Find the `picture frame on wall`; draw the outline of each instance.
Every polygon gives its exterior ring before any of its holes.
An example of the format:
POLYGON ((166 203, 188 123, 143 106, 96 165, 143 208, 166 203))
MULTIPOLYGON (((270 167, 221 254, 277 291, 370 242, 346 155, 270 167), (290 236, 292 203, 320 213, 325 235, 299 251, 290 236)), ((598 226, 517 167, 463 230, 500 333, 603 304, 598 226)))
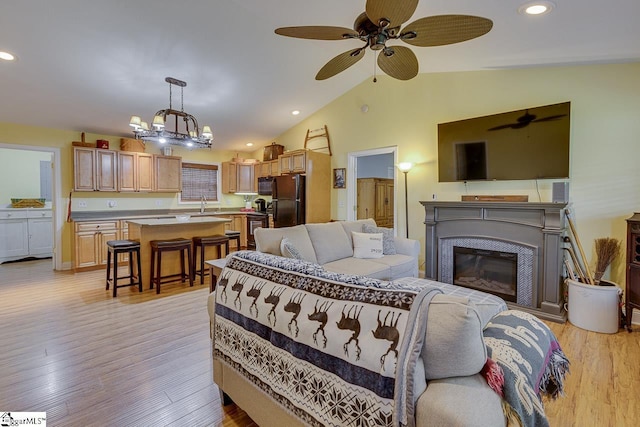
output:
POLYGON ((346 168, 334 168, 333 171, 333 188, 336 189, 342 189, 346 188, 346 168))

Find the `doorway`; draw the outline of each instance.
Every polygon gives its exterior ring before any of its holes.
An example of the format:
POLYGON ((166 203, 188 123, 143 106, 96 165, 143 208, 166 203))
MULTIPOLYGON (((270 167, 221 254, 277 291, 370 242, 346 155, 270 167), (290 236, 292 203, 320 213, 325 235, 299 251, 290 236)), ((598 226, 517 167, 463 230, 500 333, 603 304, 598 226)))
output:
POLYGON ((347 205, 350 207, 347 210, 347 220, 355 220, 364 216, 375 217, 375 207, 372 215, 368 215, 369 212, 361 208, 359 215, 358 208, 358 179, 379 179, 379 181, 388 181, 386 192, 386 208, 388 212, 386 215, 387 222, 378 225, 396 229, 397 231, 397 202, 395 204, 397 188, 397 174, 395 166, 397 163, 397 146, 381 148, 348 153, 348 166, 351 173, 347 174, 348 183, 347 188, 347 205))
MULTIPOLYGON (((63 270, 61 237, 64 220, 62 209, 59 207, 64 205, 61 198, 61 177, 60 154, 60 149, 51 147, 30 146, 0 143, 0 149, 4 149, 31 152, 39 152, 50 155, 50 159, 43 162, 48 165, 51 174, 43 174, 43 180, 41 184, 49 187, 47 188, 41 187, 41 197, 46 199, 50 197, 52 210, 53 240, 53 246, 52 269, 57 270, 63 270)), ((40 160, 33 160, 38 164, 34 167, 38 169, 48 167, 42 164, 40 160)))

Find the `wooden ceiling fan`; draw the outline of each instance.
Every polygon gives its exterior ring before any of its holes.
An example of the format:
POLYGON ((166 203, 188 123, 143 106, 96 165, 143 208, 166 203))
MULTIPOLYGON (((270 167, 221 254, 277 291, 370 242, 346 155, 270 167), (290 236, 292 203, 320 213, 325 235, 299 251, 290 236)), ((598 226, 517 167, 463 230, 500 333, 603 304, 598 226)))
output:
POLYGON ((418 74, 418 61, 412 50, 403 46, 386 46, 388 40, 399 40, 414 46, 439 46, 461 42, 482 36, 491 30, 493 22, 486 18, 467 15, 440 15, 421 18, 401 28, 402 24, 409 20, 417 8, 418 0, 366 0, 366 10, 356 18, 353 30, 345 27, 325 26, 298 26, 277 28, 275 34, 304 39, 327 40, 357 39, 365 42, 364 46, 346 51, 327 62, 316 75, 316 80, 325 80, 347 69, 364 57, 364 52, 367 47, 378 52, 377 63, 381 70, 393 78, 404 80, 409 80, 418 74))

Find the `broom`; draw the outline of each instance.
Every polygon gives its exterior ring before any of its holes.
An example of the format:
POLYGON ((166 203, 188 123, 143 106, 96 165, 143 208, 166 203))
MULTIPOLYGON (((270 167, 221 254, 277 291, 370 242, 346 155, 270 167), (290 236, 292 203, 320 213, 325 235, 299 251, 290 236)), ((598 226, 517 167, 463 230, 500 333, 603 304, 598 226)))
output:
POLYGON ((610 238, 599 238, 595 240, 596 264, 594 279, 595 284, 599 284, 600 280, 604 274, 605 270, 620 253, 620 247, 621 243, 618 239, 610 238))

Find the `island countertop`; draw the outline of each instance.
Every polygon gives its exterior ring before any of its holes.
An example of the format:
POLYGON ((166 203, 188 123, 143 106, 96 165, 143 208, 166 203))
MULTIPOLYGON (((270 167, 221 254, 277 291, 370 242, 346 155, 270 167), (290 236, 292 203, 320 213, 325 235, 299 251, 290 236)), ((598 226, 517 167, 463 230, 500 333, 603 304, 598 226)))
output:
POLYGON ((200 216, 196 217, 192 217, 187 220, 179 220, 175 218, 158 218, 136 219, 128 220, 128 224, 135 224, 144 227, 174 226, 202 225, 204 224, 221 223, 230 222, 230 219, 211 216, 200 216))
MULTIPOLYGON (((128 239, 138 240, 140 244, 140 258, 143 270, 142 281, 144 287, 150 287, 150 275, 143 272, 150 272, 151 262, 151 251, 150 242, 154 240, 191 239, 196 236, 225 235, 225 224, 232 220, 226 218, 197 216, 185 221, 180 221, 175 218, 144 218, 127 220, 128 224, 128 239)), ((162 258, 162 276, 171 275, 180 271, 180 252, 175 253, 166 253, 162 258)), ((188 268, 191 270, 192 264, 188 268)))

